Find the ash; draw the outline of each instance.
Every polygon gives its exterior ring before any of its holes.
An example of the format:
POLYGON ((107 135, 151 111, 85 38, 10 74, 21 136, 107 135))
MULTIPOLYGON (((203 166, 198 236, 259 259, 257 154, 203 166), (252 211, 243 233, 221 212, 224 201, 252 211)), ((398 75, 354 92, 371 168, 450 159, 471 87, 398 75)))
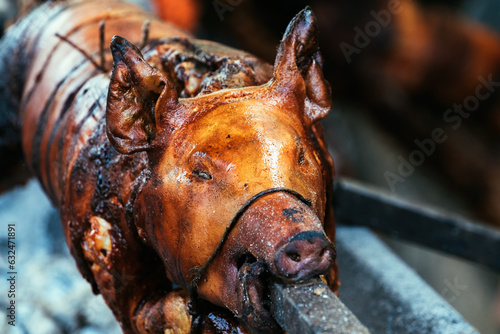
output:
POLYGON ((7 267, 7 224, 14 223, 16 228, 16 268, 17 274, 15 304, 16 308, 16 327, 9 326, 6 309, 10 300, 3 295, 8 290, 6 281, 2 279, 0 285, 0 333, 72 334, 123 333, 101 296, 97 296, 92 293, 90 284, 80 275, 66 245, 58 212, 51 204, 36 180, 32 179, 24 186, 19 186, 0 195, 0 257, 0 273, 4 274, 9 271, 7 267))

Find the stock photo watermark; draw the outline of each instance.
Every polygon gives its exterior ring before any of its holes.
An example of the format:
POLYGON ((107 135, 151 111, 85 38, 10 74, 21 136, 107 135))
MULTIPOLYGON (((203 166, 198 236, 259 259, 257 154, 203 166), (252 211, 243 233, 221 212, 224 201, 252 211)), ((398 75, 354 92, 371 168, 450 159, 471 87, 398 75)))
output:
POLYGON ((441 296, 447 300, 447 302, 451 304, 455 302, 463 293, 468 287, 467 285, 460 283, 457 277, 455 277, 452 282, 446 278, 443 282, 445 286, 441 291, 441 296))
POLYGON ((354 27, 353 29, 355 33, 352 44, 345 42, 341 42, 339 46, 347 62, 351 64, 353 55, 359 55, 365 47, 366 47, 371 43, 372 39, 378 36, 382 31, 386 27, 391 23, 394 15, 401 13, 403 6, 400 0, 390 0, 387 5, 387 9, 383 9, 379 11, 371 10, 370 14, 373 19, 367 22, 362 29, 358 26, 354 27))
POLYGON ((7 225, 7 265, 6 280, 8 283, 8 289, 6 295, 8 301, 7 312, 7 323, 11 326, 15 326, 16 318, 16 287, 17 279, 16 256, 16 225, 12 223, 7 225))
MULTIPOLYGON (((438 127, 431 131, 429 137, 422 139, 415 139, 414 142, 418 149, 412 150, 406 158, 401 155, 397 157, 399 164, 397 168, 397 172, 385 171, 384 176, 388 186, 393 193, 395 190, 395 185, 403 182, 415 172, 416 168, 420 166, 435 152, 438 145, 443 143, 449 138, 444 128, 438 127)), ((461 104, 456 103, 444 112, 442 118, 443 122, 453 130, 459 129, 463 123, 463 120, 468 118, 480 107, 481 101, 487 100, 500 86, 500 82, 494 81, 491 73, 487 78, 480 76, 478 79, 479 83, 476 87, 474 95, 470 95, 465 98, 461 104)))
POLYGON ((115 293, 119 293, 121 291, 131 283, 135 280, 136 276, 127 274, 126 270, 123 268, 120 272, 115 269, 114 268, 111 272, 112 276, 120 283, 120 286, 116 288, 115 293))
POLYGON ((242 0, 223 0, 225 1, 217 0, 213 0, 212 4, 220 20, 223 21, 224 19, 224 14, 227 12, 231 12, 239 5, 244 1, 242 0))

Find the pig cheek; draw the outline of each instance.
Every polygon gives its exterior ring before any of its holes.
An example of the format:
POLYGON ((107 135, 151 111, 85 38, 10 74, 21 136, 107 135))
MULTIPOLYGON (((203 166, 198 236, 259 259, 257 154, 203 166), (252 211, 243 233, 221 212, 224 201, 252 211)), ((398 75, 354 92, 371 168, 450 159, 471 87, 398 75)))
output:
POLYGON ((143 191, 136 204, 135 212, 140 211, 139 215, 135 217, 136 222, 142 222, 138 228, 138 235, 155 250, 162 260, 168 279, 178 285, 185 286, 186 282, 185 278, 181 273, 180 261, 178 260, 181 256, 182 242, 181 238, 189 232, 185 233, 182 228, 185 227, 178 223, 183 221, 182 217, 183 211, 180 203, 184 197, 179 191, 174 191, 168 182, 163 182, 154 174, 152 179, 143 191))
POLYGON ((233 216, 235 209, 226 204, 231 203, 230 199, 223 196, 216 185, 199 184, 194 181, 189 188, 186 206, 177 206, 177 210, 184 207, 184 212, 182 224, 184 224, 180 246, 182 248, 181 259, 183 276, 192 278, 196 271, 205 265, 205 264, 217 247, 223 236, 225 231, 233 216))
POLYGON ((166 215, 158 225, 156 235, 162 238, 164 260, 169 263, 168 269, 174 271, 177 276, 175 283, 187 287, 192 278, 196 274, 196 270, 202 267, 208 255, 208 248, 206 240, 209 238, 206 227, 202 224, 196 223, 200 221, 196 211, 192 209, 198 206, 191 201, 186 200, 186 196, 178 191, 173 191, 169 194, 177 194, 173 196, 164 204, 166 215))
POLYGON ((161 258, 164 264, 167 276, 173 282, 182 285, 184 281, 179 274, 180 272, 177 266, 178 249, 174 248, 178 243, 178 234, 177 224, 171 222, 176 221, 175 211, 172 211, 165 203, 165 198, 161 197, 158 189, 154 189, 154 192, 150 191, 148 195, 144 197, 144 204, 143 208, 145 212, 146 222, 145 226, 146 234, 149 243, 154 248, 161 258))
POLYGON ((242 295, 237 269, 234 263, 232 252, 228 250, 225 245, 222 251, 214 260, 208 268, 206 273, 200 281, 198 285, 198 292, 200 296, 214 304, 224 307, 228 309, 238 316, 241 314, 242 308, 242 295))
MULTIPOLYGON (((237 315, 241 314, 242 303, 241 285, 238 279, 238 268, 236 268, 236 259, 238 254, 242 254, 245 250, 242 247, 242 243, 238 242, 235 243, 233 238, 229 238, 224 244, 220 252, 213 260, 208 267, 206 272, 198 283, 198 292, 200 296, 214 304, 227 308, 237 315)), ((197 248, 196 254, 205 254, 198 261, 200 266, 204 265, 207 260, 216 249, 235 213, 240 206, 239 200, 235 200, 235 196, 224 196, 220 191, 217 196, 199 195, 197 200, 193 200, 191 206, 198 209, 192 216, 192 234, 191 238, 197 248), (237 207, 233 206, 236 201, 237 207)))

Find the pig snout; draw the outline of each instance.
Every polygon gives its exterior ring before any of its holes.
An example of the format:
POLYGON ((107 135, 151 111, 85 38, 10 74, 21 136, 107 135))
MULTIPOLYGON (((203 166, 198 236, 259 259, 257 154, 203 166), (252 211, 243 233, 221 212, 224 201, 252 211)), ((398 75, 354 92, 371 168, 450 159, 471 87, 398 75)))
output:
POLYGON ((329 269, 332 264, 333 260, 334 249, 332 244, 325 236, 322 232, 316 231, 305 231, 296 235, 285 245, 278 250, 274 258, 274 264, 278 275, 288 279, 301 280, 306 280, 310 278, 324 273, 329 269))
POLYGON ((240 228, 240 246, 246 245, 246 249, 258 260, 263 261, 268 267, 270 273, 276 277, 291 280, 304 280, 326 273, 333 263, 335 255, 334 244, 326 237, 320 220, 310 207, 291 194, 285 193, 274 193, 260 199, 252 205, 242 217, 240 228))
POLYGON ((327 274, 335 259, 335 248, 332 242, 326 237, 321 219, 315 212, 321 212, 321 207, 315 210, 313 204, 289 192, 278 191, 261 196, 249 204, 239 218, 223 247, 207 270, 206 280, 200 280, 198 291, 201 296, 229 309, 238 317, 244 320, 246 324, 256 332, 264 333, 263 328, 271 328, 270 332, 277 333, 279 328, 272 316, 268 305, 272 305, 269 298, 271 281, 304 281, 316 276, 327 274))

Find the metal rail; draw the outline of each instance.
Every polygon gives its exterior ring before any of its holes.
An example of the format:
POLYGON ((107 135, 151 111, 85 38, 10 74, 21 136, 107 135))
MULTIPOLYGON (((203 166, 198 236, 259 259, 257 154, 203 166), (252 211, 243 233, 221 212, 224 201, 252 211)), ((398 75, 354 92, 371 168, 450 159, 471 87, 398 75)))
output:
POLYGON ((337 179, 334 183, 334 211, 337 222, 358 225, 367 226, 395 238, 400 238, 438 250, 485 265, 500 272, 500 230, 486 226, 478 222, 471 221, 459 216, 422 205, 412 203, 355 181, 343 179, 337 179))

